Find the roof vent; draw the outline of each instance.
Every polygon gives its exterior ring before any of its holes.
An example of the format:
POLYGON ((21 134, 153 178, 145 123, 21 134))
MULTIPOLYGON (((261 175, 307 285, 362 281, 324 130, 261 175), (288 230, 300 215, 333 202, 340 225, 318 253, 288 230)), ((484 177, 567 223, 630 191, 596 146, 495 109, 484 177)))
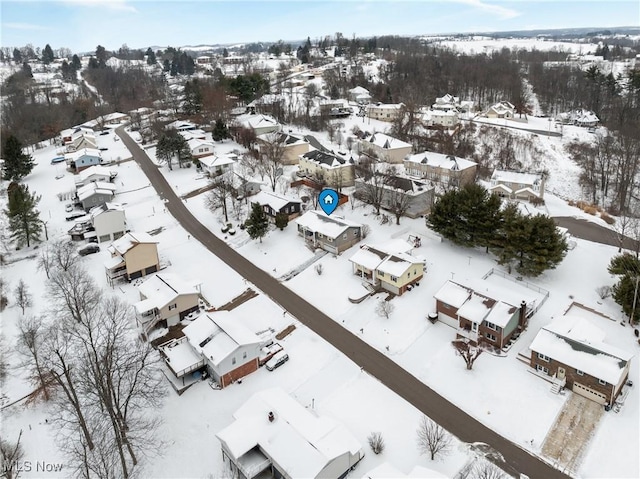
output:
POLYGON ((275 418, 274 414, 271 410, 268 414, 268 418, 269 422, 273 422, 275 418))

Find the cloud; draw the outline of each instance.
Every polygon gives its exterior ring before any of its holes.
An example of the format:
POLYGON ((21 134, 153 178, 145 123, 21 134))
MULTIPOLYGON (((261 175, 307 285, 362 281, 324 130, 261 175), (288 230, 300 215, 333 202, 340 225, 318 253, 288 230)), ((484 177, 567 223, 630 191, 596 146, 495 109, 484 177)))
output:
POLYGON ((484 12, 497 15, 501 19, 510 19, 515 17, 520 16, 520 12, 510 8, 505 7, 484 2, 481 0, 452 0, 456 3, 460 3, 471 6, 484 11, 484 12))
POLYGON ((100 7, 115 11, 129 12, 136 13, 139 11, 132 5, 127 4, 127 0, 63 0, 62 3, 73 6, 90 7, 100 7))
POLYGON ((15 30, 34 31, 40 31, 49 30, 51 28, 40 25, 27 23, 11 22, 2 23, 3 28, 11 29, 15 30))

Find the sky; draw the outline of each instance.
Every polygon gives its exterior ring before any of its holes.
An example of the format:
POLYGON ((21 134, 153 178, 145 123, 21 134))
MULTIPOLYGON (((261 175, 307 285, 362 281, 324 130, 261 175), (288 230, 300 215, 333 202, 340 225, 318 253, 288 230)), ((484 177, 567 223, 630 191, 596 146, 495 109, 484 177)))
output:
POLYGON ((291 41, 302 40, 309 36, 312 40, 340 32, 346 37, 363 37, 388 34, 401 35, 506 31, 555 28, 640 26, 640 1, 634 0, 417 0, 271 1, 198 1, 62 0, 38 1, 25 0, 11 1, 0 0, 1 38, 0 45, 4 47, 23 46, 27 44, 42 48, 49 43, 53 49, 65 47, 75 52, 93 52, 98 44, 112 51, 125 44, 131 48, 243 43, 258 41, 291 41))

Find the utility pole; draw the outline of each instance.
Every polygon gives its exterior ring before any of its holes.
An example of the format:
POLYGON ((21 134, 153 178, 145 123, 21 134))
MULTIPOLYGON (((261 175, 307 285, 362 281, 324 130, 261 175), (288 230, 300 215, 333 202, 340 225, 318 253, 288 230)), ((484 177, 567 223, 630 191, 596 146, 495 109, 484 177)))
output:
POLYGON ((629 321, 631 325, 633 324, 636 306, 638 291, 639 284, 640 280, 640 275, 636 275, 635 282, 634 297, 632 306, 632 310, 629 321))

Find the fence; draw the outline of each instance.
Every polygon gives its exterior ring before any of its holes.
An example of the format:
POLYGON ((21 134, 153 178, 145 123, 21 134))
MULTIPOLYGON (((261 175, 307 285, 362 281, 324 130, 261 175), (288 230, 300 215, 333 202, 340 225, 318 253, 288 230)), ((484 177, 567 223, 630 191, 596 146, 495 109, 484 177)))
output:
POLYGON ((543 299, 535 305, 535 307, 529 310, 528 315, 529 317, 539 310, 548 298, 550 293, 549 291, 525 280, 521 276, 515 277, 503 271, 493 268, 481 278, 485 280, 493 274, 522 285, 531 290, 543 295, 543 299))

